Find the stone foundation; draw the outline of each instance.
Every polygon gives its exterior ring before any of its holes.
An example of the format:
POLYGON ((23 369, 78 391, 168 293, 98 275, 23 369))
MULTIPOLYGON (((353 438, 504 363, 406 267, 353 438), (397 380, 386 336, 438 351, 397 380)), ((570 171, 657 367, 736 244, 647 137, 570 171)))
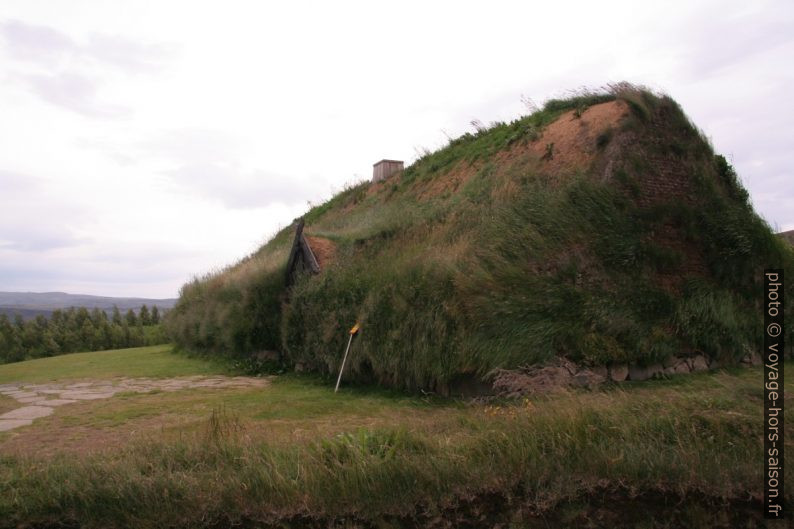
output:
MULTIPOLYGON (((494 370, 489 376, 493 390, 490 395, 511 398, 520 397, 536 394, 545 394, 577 387, 588 387, 593 388, 607 382, 622 383, 628 381, 640 381, 680 374, 718 369, 721 365, 715 360, 710 360, 702 354, 687 356, 672 356, 659 363, 645 365, 621 363, 605 366, 587 367, 578 365, 566 359, 559 358, 543 366, 531 366, 515 370, 494 370)), ((747 367, 763 365, 759 353, 748 353, 737 365, 747 367)))

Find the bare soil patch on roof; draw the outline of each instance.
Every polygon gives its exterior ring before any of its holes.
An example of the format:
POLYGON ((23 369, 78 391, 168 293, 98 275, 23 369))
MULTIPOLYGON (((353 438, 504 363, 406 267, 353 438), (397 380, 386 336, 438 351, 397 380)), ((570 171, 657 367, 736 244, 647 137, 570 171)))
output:
POLYGON ((541 138, 530 144, 530 148, 537 156, 545 161, 545 170, 554 172, 579 168, 587 168, 594 159, 598 151, 597 138, 611 127, 615 127, 629 112, 627 104, 621 101, 613 101, 590 106, 577 117, 575 111, 568 111, 544 129, 541 138), (553 145, 547 157, 548 145, 553 145))
POLYGON ((422 187, 418 190, 418 198, 423 199, 427 199, 441 196, 447 193, 454 193, 463 185, 476 174, 481 164, 475 164, 462 160, 456 164, 449 170, 433 177, 430 181, 423 183, 422 187))
POLYGON ((334 262, 337 248, 334 242, 325 238, 316 236, 304 235, 321 269, 334 262))
MULTIPOLYGON (((629 114, 628 106, 623 101, 613 101, 588 107, 576 118, 576 111, 568 111, 543 129, 542 136, 535 141, 523 143, 519 142, 495 155, 495 164, 500 172, 511 172, 520 167, 538 167, 545 173, 559 175, 564 172, 579 169, 587 169, 595 159, 598 152, 598 140, 599 136, 617 128, 621 120, 629 114), (553 144, 550 150, 551 154, 546 156, 549 144, 553 144)), ((421 200, 456 192, 481 169, 481 163, 470 163, 464 160, 458 163, 449 170, 434 176, 430 181, 419 184, 418 196, 421 200)), ((514 182, 507 178, 495 192, 511 193, 514 182)))

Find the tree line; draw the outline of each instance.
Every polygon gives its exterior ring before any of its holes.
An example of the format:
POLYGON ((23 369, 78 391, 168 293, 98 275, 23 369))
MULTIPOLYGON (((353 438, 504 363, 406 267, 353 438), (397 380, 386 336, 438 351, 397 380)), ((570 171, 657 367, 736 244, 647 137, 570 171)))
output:
POLYGON ((26 322, 19 314, 10 319, 4 314, 0 314, 0 363, 4 363, 74 352, 104 350, 160 344, 168 341, 161 325, 162 314, 157 306, 150 308, 144 305, 137 312, 130 308, 124 315, 115 305, 110 316, 103 310, 96 308, 90 310, 84 307, 54 310, 49 318, 41 315, 26 322))

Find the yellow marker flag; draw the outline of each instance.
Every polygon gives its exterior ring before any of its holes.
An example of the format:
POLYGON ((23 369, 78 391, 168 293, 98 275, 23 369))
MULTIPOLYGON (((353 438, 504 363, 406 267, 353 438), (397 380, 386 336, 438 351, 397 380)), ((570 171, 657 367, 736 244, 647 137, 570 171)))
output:
POLYGON ((360 326, 357 321, 354 326, 348 331, 350 336, 348 342, 347 347, 344 354, 337 381, 335 389, 335 393, 338 392, 339 387, 341 380, 342 374, 344 370, 345 364, 354 336, 358 333, 360 326))

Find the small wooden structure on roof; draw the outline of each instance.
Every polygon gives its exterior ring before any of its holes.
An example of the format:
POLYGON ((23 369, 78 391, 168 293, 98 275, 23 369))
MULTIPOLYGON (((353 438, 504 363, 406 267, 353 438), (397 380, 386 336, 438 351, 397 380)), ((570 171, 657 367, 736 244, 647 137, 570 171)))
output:
POLYGON ((384 159, 373 165, 373 173, 372 182, 379 182, 389 177, 398 172, 403 170, 404 166, 404 161, 384 159))

